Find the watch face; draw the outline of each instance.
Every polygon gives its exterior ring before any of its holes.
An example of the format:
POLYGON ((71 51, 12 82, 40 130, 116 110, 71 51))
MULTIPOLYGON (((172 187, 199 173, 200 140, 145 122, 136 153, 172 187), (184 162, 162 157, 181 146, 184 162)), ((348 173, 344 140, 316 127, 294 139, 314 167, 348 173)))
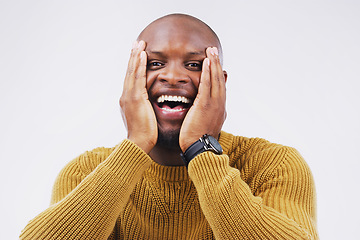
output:
POLYGON ((216 153, 221 154, 222 154, 222 148, 218 141, 213 137, 212 136, 208 136, 208 138, 209 142, 216 152, 216 153))

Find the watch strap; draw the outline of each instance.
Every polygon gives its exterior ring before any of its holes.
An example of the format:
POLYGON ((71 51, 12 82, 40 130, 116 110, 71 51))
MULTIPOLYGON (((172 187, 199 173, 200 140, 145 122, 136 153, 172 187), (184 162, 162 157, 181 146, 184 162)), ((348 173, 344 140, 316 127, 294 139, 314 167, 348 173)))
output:
POLYGON ((184 153, 181 153, 182 160, 183 160, 186 166, 188 166, 189 162, 198 155, 207 150, 204 148, 204 144, 200 139, 198 140, 188 147, 184 153))
POLYGON ((190 161, 198 155, 203 152, 207 151, 211 151, 217 154, 222 154, 222 149, 220 145, 215 138, 206 134, 205 134, 198 140, 188 147, 185 151, 185 152, 180 154, 182 159, 187 167, 190 161), (213 145, 217 145, 217 147, 215 146, 213 145), (213 143, 210 142, 212 141, 213 143), (215 143, 217 144, 212 144, 215 143))

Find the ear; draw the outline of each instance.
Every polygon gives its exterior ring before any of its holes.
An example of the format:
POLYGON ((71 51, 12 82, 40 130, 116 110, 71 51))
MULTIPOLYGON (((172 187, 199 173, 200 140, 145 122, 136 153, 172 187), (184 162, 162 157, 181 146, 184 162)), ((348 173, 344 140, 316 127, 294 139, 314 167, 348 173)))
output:
POLYGON ((227 76, 228 76, 226 71, 224 69, 223 72, 225 80, 225 84, 227 81, 227 76))

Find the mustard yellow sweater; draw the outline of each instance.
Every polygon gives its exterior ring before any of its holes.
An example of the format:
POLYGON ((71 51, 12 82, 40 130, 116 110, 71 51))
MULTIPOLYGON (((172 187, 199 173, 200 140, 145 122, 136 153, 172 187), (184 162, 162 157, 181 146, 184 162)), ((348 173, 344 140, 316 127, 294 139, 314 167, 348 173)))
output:
POLYGON ((208 152, 202 153, 192 160, 187 169, 183 166, 175 167, 162 166, 153 162, 149 156, 128 139, 113 148, 98 148, 83 154, 72 161, 61 171, 55 183, 50 207, 29 222, 21 234, 20 239, 288 239, 317 239, 316 224, 315 193, 312 175, 307 165, 296 150, 257 138, 248 138, 235 136, 222 132, 219 141, 225 151, 221 156, 208 152))

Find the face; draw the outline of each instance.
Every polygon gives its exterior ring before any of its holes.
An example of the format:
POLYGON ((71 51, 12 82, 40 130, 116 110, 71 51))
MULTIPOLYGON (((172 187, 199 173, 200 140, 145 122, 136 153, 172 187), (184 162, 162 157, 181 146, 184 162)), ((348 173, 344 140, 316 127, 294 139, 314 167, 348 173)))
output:
POLYGON ((206 48, 214 46, 219 47, 216 39, 210 31, 199 23, 187 21, 166 20, 151 24, 139 37, 139 40, 144 40, 146 43, 146 51, 148 60, 147 69, 147 87, 150 100, 157 118, 159 133, 159 139, 158 144, 163 145, 169 148, 177 148, 180 129, 183 121, 197 94, 202 68, 202 63, 206 56, 205 52, 206 48))

